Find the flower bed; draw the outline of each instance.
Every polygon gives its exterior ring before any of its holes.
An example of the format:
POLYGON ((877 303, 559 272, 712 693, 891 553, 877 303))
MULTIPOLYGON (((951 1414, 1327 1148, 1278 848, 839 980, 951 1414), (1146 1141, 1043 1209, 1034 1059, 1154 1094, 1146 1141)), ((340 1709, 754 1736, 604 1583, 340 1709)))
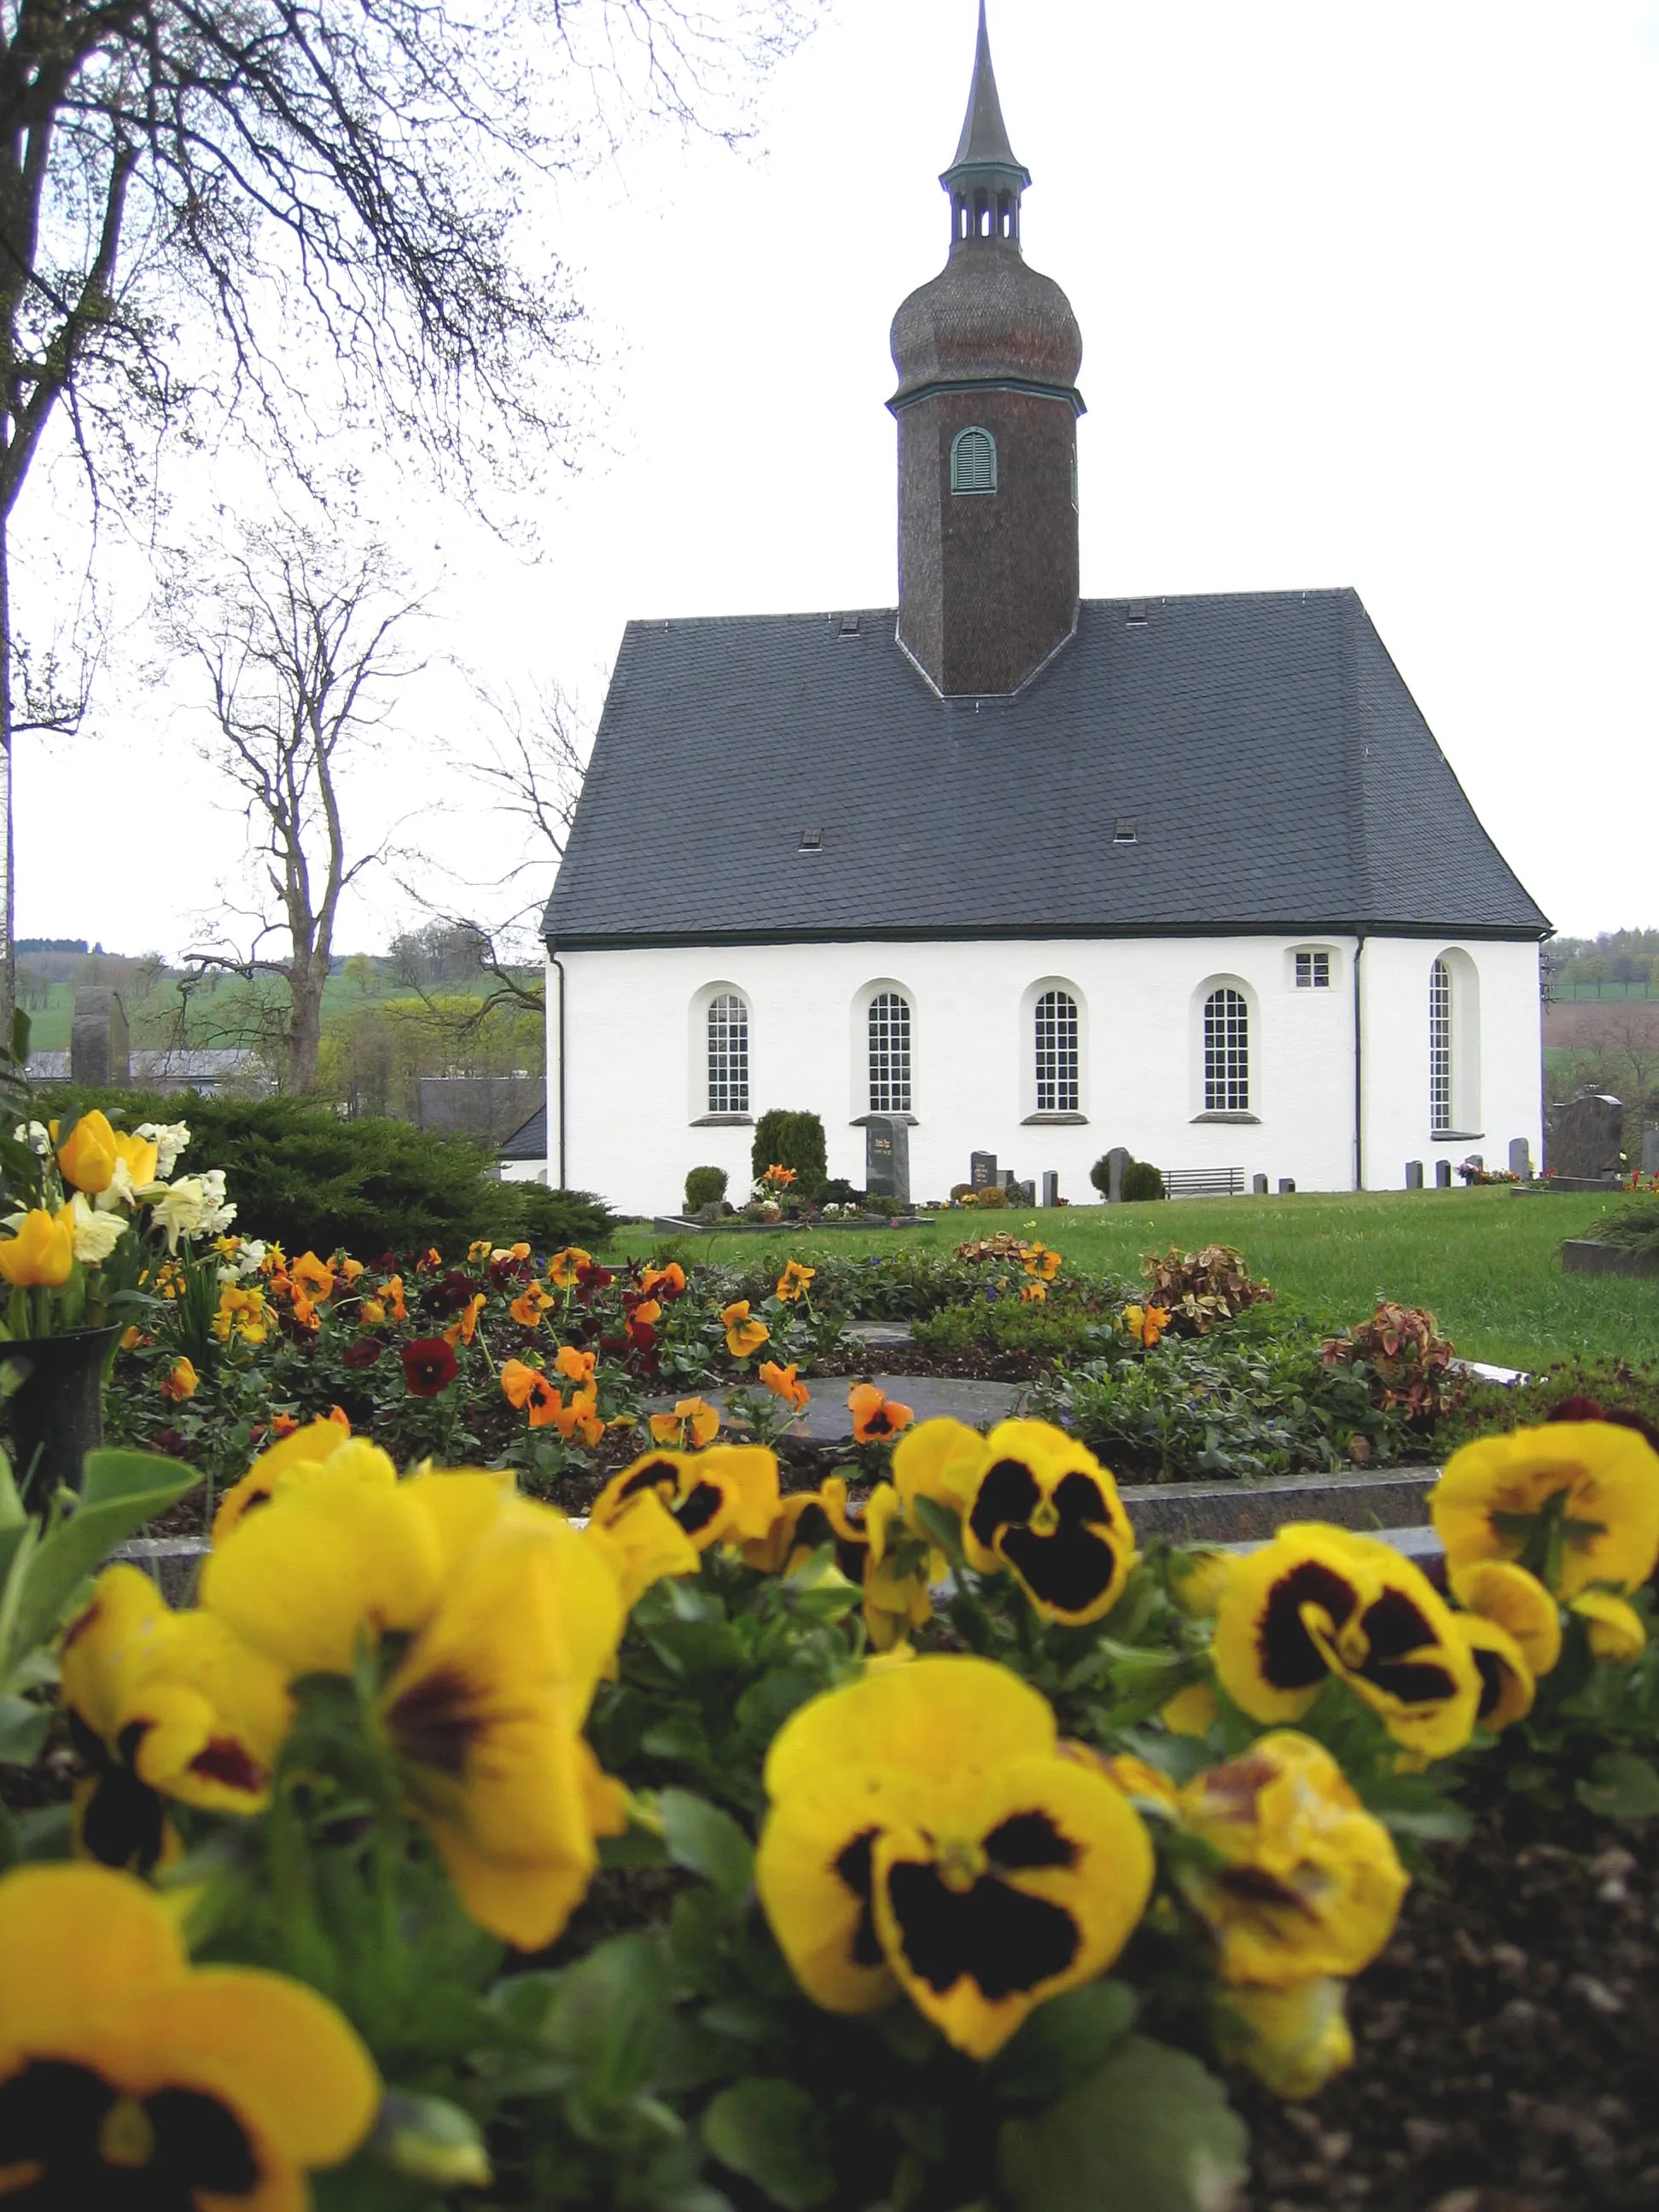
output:
MULTIPOLYGON (((1515 2131, 1498 2170, 1566 2203, 1638 2203, 1647 2154, 1631 2052, 1588 2115, 1589 2057, 1559 2075, 1566 2120, 1520 2122, 1549 2062, 1509 1984, 1644 2032, 1651 1935, 1604 1827, 1659 1813, 1659 1674, 1650 1584, 1659 1551, 1659 1455, 1632 1426, 1583 1418, 1474 1442, 1449 1463, 1431 1499, 1449 1589, 1370 1538, 1305 1524, 1237 1559, 1139 1545, 1112 1479, 1080 1441, 1041 1421, 915 1424, 875 1392, 857 1405, 863 1510, 842 1476, 787 1493, 767 1446, 709 1443, 695 1410, 605 1484, 583 1533, 489 1470, 409 1473, 325 1416, 271 1445, 219 1500, 198 1605, 172 1613, 133 1569, 82 1577, 111 1542, 196 1478, 137 1452, 94 1455, 79 1506, 57 1502, 36 1532, 0 1486, 0 1773, 12 1811, 0 1830, 0 2167, 37 2174, 49 2201, 96 2203, 137 2183, 298 2203, 412 2212, 451 2187, 488 2186, 491 2202, 638 2208, 988 2207, 988 2212, 1219 2212, 1246 2201, 1251 2116, 1261 2203, 1397 2204, 1479 2164, 1504 2108, 1515 2131), (1555 1876, 1588 1841, 1614 1954, 1555 1876), (1304 2135, 1262 2098, 1315 2103, 1304 2135), (1435 1850, 1447 1893, 1413 1887, 1435 1850), (1425 1953, 1470 1970, 1455 1993, 1425 1953)), ((759 1323, 732 1302, 720 1319, 738 1342, 759 1323)))

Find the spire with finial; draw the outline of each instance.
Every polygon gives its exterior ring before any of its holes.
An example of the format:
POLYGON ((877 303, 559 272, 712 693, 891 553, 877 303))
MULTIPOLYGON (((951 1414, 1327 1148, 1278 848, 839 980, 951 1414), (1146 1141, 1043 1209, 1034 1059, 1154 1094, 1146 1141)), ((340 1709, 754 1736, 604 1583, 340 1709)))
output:
POLYGON ((952 254, 967 246, 992 239, 1018 245, 1020 198, 1030 181, 1030 173, 1012 152, 1002 113, 991 57, 984 0, 980 2, 975 70, 963 125, 955 158, 939 179, 952 203, 952 254))

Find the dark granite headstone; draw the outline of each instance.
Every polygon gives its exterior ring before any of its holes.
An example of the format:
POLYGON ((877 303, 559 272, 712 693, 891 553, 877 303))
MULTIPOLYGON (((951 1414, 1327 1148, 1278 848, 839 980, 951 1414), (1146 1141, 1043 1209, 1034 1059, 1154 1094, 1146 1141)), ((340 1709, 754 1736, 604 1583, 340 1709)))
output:
POLYGON ((1424 1165, 1421 1161, 1414 1160, 1407 1162, 1405 1169, 1405 1188, 1408 1190, 1421 1190, 1424 1187, 1424 1165))
POLYGON ((1011 1193, 1015 1181, 1013 1170, 1010 1169, 1000 1169, 995 1178, 996 1184, 1006 1194, 1011 1193))
POLYGON ((1126 1170, 1132 1160, 1132 1155, 1125 1146, 1114 1146, 1107 1153, 1108 1179, 1107 1201, 1112 1204, 1122 1203, 1122 1181, 1126 1170))
POLYGON ((866 1121, 866 1187, 869 1196, 892 1198, 908 1206, 910 1200, 907 1120, 902 1116, 872 1114, 866 1121))
POLYGON ((1659 1174, 1659 1127, 1644 1127, 1642 1133, 1642 1172, 1647 1175, 1659 1174))
POLYGON ((997 1155, 988 1152, 974 1152, 970 1156, 970 1185, 975 1191, 998 1186, 997 1155))
POLYGON ((1252 1179, 1252 1194, 1261 1195, 1267 1194, 1269 1188, 1268 1178, 1266 1174, 1258 1172, 1254 1174, 1252 1179))
POLYGON ((1046 1208, 1057 1207, 1060 1202, 1058 1171, 1044 1171, 1042 1176, 1042 1188, 1041 1203, 1046 1208))
POLYGON ((1616 1179, 1620 1172, 1623 1117, 1622 1102, 1607 1094, 1585 1093, 1565 1103, 1550 1106, 1547 1114, 1547 1164, 1558 1176, 1584 1179, 1616 1179))
POLYGON ((1435 1163, 1435 1188, 1451 1188, 1453 1173, 1451 1162, 1443 1159, 1435 1163))
POLYGON ((1517 1137, 1510 1141, 1508 1158, 1509 1171, 1522 1182, 1531 1180, 1531 1158, 1529 1142, 1525 1137, 1517 1137))
POLYGON ((1012 1207, 1034 1207, 1036 1204, 1036 1188, 1034 1182, 1029 1180, 1010 1182, 1006 1186, 1008 1202, 1012 1207))
POLYGON ((1278 1182, 1278 1191, 1279 1194, 1290 1194, 1295 1193, 1297 1187, 1294 1178, 1280 1177, 1278 1182))
POLYGON ((127 1088, 131 1081, 130 1044, 127 1018, 118 993, 106 986, 78 989, 75 994, 71 1020, 70 1076, 76 1085, 100 1088, 127 1088))

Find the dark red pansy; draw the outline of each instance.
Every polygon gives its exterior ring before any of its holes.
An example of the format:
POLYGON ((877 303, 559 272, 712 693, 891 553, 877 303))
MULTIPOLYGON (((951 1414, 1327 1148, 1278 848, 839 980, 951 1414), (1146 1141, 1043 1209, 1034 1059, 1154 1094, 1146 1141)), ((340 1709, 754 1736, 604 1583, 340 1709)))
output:
POLYGON ((360 1370, 374 1364, 381 1357, 386 1347, 381 1340, 371 1336, 364 1336, 355 1342, 343 1353, 343 1364, 349 1370, 360 1370))
POLYGON ((406 1383, 410 1394, 422 1398, 438 1397, 457 1377, 459 1368, 454 1350, 441 1337, 416 1340, 403 1347, 402 1360, 406 1383))

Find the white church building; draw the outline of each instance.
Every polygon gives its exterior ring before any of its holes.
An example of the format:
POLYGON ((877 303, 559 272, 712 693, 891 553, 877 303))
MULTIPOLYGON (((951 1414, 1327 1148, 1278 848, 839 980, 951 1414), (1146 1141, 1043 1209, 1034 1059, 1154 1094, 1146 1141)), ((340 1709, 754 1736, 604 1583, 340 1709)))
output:
POLYGON ((1056 1170, 1065 1196, 1090 1200, 1089 1167, 1114 1146, 1166 1170, 1291 1178, 1301 1190, 1401 1188, 1408 1161, 1504 1160, 1514 1138, 1540 1152, 1540 944, 1551 927, 1487 836, 1355 592, 1344 589, 1102 601, 1079 598, 1076 438, 1082 338, 1063 292, 1023 259, 1019 203, 1030 177, 1008 145, 981 11, 975 75, 959 150, 943 179, 952 211, 949 259, 896 313, 899 607, 628 625, 566 852, 544 920, 548 957, 548 1182, 594 1190, 630 1212, 677 1212, 690 1167, 718 1164, 746 1194, 753 1121, 768 1108, 811 1109, 826 1126, 830 1174, 863 1185, 866 1116, 907 1115, 913 1194, 943 1197, 982 1149, 1024 1179, 1056 1170))

